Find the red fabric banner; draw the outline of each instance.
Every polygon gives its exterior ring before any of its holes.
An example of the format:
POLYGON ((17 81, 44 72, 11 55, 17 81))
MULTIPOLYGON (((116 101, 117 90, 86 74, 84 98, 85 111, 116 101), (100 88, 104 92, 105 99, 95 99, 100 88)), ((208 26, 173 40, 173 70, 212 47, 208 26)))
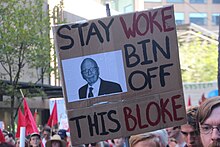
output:
POLYGON ((51 127, 53 127, 53 126, 58 124, 58 120, 57 111, 57 105, 56 100, 51 114, 48 120, 47 125, 51 127))

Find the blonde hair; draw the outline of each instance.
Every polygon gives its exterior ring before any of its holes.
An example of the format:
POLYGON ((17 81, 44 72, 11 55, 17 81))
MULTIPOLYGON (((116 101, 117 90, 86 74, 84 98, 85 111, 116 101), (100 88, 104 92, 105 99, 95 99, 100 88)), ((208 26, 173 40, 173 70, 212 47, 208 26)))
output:
POLYGON ((144 133, 142 134, 134 135, 130 137, 129 142, 130 147, 133 147, 138 143, 142 141, 154 142, 156 145, 156 147, 160 147, 160 142, 159 138, 155 135, 151 133, 144 133))

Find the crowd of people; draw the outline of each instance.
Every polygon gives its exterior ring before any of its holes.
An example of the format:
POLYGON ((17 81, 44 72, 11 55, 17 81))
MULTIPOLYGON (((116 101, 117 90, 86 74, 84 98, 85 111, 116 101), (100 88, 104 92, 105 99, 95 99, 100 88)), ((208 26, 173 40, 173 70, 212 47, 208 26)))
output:
MULTIPOLYGON (((136 135, 133 135, 127 138, 120 138, 94 143, 82 145, 82 147, 124 147, 128 146, 133 147, 220 147, 220 96, 212 98, 210 98, 204 101, 200 106, 196 106, 188 107, 186 114, 187 123, 180 126, 176 126, 168 128, 136 135)), ((45 126, 41 133, 33 133, 26 137, 25 146, 32 147, 71 147, 71 140, 66 130, 61 129, 56 132, 51 131, 51 127, 45 126)), ((0 142, 0 147, 19 147, 20 139, 15 139, 13 134, 3 129, 3 134, 5 138, 5 142, 0 142)))
MULTIPOLYGON (((68 133, 65 129, 61 129, 56 132, 50 130, 52 129, 48 126, 45 126, 41 132, 39 133, 36 132, 26 136, 25 141, 25 147, 69 147, 71 146, 70 137, 69 138, 68 133)), ((15 139, 13 134, 5 130, 3 130, 3 134, 5 139, 5 142, 1 142, 0 145, 0 147, 18 147, 20 146, 20 142, 19 138, 17 138, 15 139)))

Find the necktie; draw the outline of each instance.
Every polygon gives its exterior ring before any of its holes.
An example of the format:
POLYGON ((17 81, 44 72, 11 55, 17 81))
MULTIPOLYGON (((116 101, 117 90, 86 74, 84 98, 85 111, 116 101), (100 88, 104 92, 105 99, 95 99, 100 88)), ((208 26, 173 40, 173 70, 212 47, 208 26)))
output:
POLYGON ((94 97, 93 92, 92 93, 93 88, 91 87, 90 86, 89 91, 88 97, 94 97))

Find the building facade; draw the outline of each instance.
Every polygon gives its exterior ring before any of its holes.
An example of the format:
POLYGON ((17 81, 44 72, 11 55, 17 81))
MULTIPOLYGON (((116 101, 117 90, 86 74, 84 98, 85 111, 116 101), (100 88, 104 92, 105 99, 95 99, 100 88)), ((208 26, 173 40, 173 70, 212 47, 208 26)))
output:
MULTIPOLYGON (((220 0, 94 0, 103 4, 110 3, 111 8, 116 10, 122 13, 127 13, 135 11, 141 11, 147 9, 169 5, 174 5, 174 10, 175 20, 177 27, 178 43, 185 43, 189 42, 197 37, 204 41, 207 41, 216 45, 216 50, 218 45, 218 37, 220 14, 220 0)), ((183 83, 183 86, 186 104, 187 104, 188 98, 191 97, 192 105, 198 105, 202 95, 208 97, 209 92, 218 88, 216 82, 211 81, 206 83, 183 83), (197 86, 200 85, 206 85, 206 84, 210 86, 197 86)))
POLYGON ((193 23, 203 27, 209 30, 217 33, 218 31, 219 20, 220 10, 220 0, 95 0, 103 4, 106 3, 110 3, 112 8, 122 13, 124 13, 136 11, 140 11, 146 9, 150 9, 156 7, 168 5, 174 5, 175 15, 176 24, 178 25, 185 24, 193 23))

